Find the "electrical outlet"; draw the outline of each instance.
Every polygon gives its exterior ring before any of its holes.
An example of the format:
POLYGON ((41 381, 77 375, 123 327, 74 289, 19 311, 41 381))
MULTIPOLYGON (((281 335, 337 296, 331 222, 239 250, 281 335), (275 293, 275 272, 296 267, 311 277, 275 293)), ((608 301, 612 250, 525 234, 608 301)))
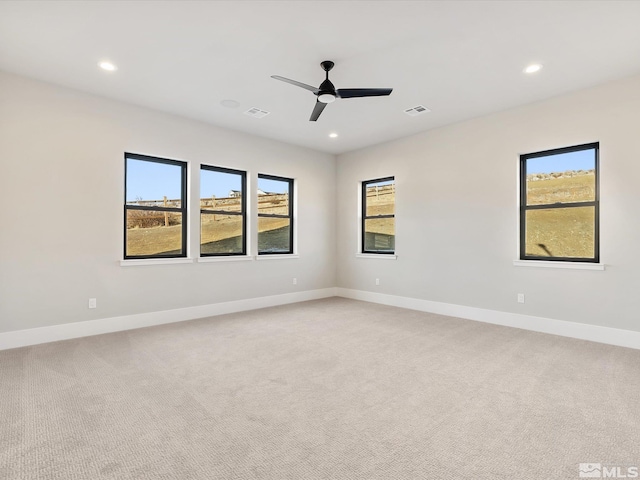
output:
POLYGON ((380 285, 380 279, 378 278, 375 279, 375 284, 378 285, 380 285))
POLYGON ((88 304, 88 308, 90 309, 94 309, 97 308, 97 299, 95 298, 89 298, 88 304))
POLYGON ((293 285, 297 285, 297 278, 294 277, 292 283, 293 285))
POLYGON ((517 295, 517 302, 520 303, 525 303, 525 294, 521 293, 520 293, 518 294, 517 295))

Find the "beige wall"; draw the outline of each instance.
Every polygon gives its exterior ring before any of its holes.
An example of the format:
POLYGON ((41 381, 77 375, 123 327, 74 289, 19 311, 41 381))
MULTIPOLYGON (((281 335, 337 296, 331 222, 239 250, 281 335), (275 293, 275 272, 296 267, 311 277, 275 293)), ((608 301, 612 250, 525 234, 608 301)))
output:
POLYGON ((516 109, 430 131, 400 140, 338 156, 338 286, 348 288, 467 306, 640 331, 640 286, 638 246, 640 242, 640 144, 640 76, 624 80, 516 109), (518 176, 519 154, 586 143, 600 141, 601 189, 601 261, 606 264, 606 271, 594 271, 514 267, 513 260, 518 258, 518 176), (397 261, 357 258, 358 182, 389 175, 396 176, 397 261), (526 294, 526 304, 516 303, 517 293, 526 294), (380 286, 375 286, 375 278, 380 278, 380 286))
MULTIPOLYGON (((336 286, 445 303, 640 331, 637 319, 640 309, 639 282, 640 198, 640 145, 636 140, 640 118, 640 76, 338 156, 334 156, 239 133, 11 75, 0 73, 0 291, 0 332, 176 309, 336 286), (187 160, 196 172, 200 162, 248 170, 251 178, 263 173, 295 177, 298 189, 298 259, 121 267, 122 241, 123 158, 123 151, 187 160), (601 144, 601 259, 607 270, 591 271, 515 267, 518 236, 517 188, 519 154, 596 141, 601 144), (356 259, 359 181, 392 175, 397 179, 397 260, 356 259), (98 298, 98 309, 87 309, 88 297, 98 298), (526 293, 526 304, 517 304, 516 293, 526 293)), ((190 238, 191 251, 197 251, 198 237, 190 238)), ((191 200, 198 202, 197 190, 191 189, 191 200)), ((191 219, 197 221, 197 211, 191 211, 191 219)))
MULTIPOLYGON (((34 81, 26 78, 0 73, 0 310, 0 332, 157 311, 331 287, 335 286, 335 156, 276 142, 34 81), (248 170, 252 180, 260 172, 296 178, 298 195, 298 259, 121 267, 123 233, 124 151, 189 161, 196 175, 200 162, 248 170), (87 308, 88 297, 97 297, 98 309, 87 308), (297 277, 298 285, 292 285, 292 277, 297 277)), ((199 238, 194 235, 189 242, 196 257, 199 238)), ((192 188, 191 198, 197 206, 198 192, 192 188)), ((197 223, 199 213, 194 209, 189 217, 197 223)))

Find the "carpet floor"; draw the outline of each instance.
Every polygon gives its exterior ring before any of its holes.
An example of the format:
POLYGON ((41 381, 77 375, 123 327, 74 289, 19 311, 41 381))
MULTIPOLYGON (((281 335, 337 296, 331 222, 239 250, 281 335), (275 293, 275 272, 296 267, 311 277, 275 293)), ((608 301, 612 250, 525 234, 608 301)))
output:
POLYGON ((172 479, 387 479, 578 479, 580 462, 627 468, 640 465, 640 351, 340 298, 332 298, 161 326, 34 346, 0 352, 0 478, 21 480, 172 479))

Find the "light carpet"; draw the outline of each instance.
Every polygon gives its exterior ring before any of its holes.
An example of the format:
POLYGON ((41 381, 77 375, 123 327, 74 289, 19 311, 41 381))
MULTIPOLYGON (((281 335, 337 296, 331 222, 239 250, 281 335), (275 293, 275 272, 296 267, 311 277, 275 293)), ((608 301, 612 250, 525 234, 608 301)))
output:
POLYGON ((0 479, 179 479, 526 479, 578 479, 580 462, 623 467, 640 466, 640 351, 340 298, 333 298, 17 349, 0 352, 0 479))

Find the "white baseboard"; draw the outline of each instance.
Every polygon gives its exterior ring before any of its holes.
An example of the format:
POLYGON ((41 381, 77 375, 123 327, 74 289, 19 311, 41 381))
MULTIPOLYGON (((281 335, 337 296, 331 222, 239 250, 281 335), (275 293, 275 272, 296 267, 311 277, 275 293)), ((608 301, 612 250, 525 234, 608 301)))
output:
POLYGON ((478 321, 556 335, 631 348, 640 349, 640 332, 546 318, 484 309, 445 303, 357 290, 337 287, 336 292, 337 296, 432 313, 478 321))
POLYGON ((336 287, 292 293, 162 311, 123 316, 0 333, 0 350, 127 330, 214 316, 336 296, 467 319, 539 332, 631 348, 640 349, 640 332, 505 312, 364 291, 336 287))
POLYGON ((0 350, 8 349, 63 340, 146 327, 250 310, 336 296, 336 288, 321 289, 299 292, 198 306, 162 311, 115 317, 65 324, 8 332, 0 333, 0 350))

